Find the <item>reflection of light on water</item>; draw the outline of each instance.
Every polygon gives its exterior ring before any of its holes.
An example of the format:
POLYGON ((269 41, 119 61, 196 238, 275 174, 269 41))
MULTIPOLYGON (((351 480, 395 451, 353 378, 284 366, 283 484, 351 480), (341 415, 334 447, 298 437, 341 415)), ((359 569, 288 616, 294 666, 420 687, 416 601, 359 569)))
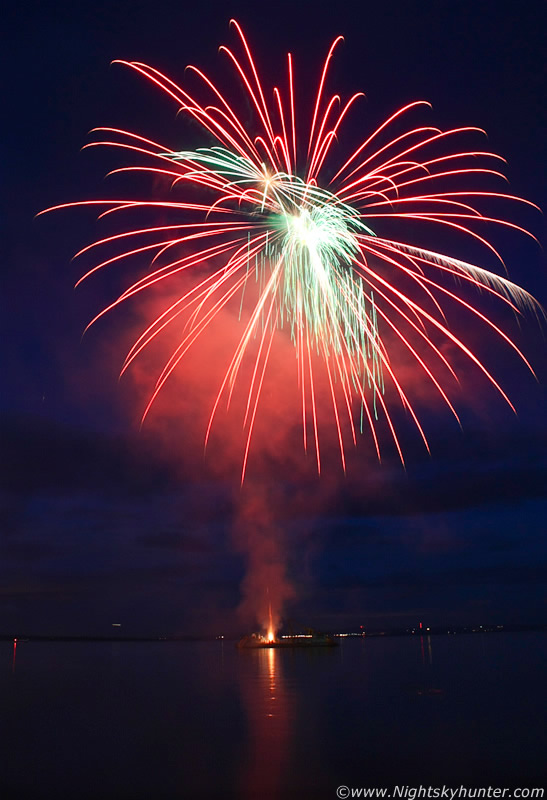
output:
MULTIPOLYGON (((432 655, 431 636, 427 634, 427 663, 432 666, 432 655)), ((424 646, 424 637, 420 635, 420 644, 422 664, 425 666, 426 662, 426 658, 424 646)))
POLYGON ((15 673, 16 661, 16 656, 17 640, 18 639, 14 638, 13 643, 13 648, 12 669, 12 673, 15 673))
MULTIPOLYGON (((268 655, 269 683, 270 687, 270 694, 271 692, 270 700, 275 702, 276 679, 275 664, 276 666, 275 655, 275 649, 270 649, 267 651, 268 655)), ((272 713, 268 713, 269 718, 275 715, 272 713)))
POLYGON ((295 713, 294 697, 283 676, 283 667, 287 662, 288 654, 273 648, 259 648, 241 652, 241 692, 248 728, 244 762, 241 766, 241 793, 244 798, 255 798, 264 795, 271 796, 282 795, 290 749, 290 742, 292 735, 292 724, 295 713))

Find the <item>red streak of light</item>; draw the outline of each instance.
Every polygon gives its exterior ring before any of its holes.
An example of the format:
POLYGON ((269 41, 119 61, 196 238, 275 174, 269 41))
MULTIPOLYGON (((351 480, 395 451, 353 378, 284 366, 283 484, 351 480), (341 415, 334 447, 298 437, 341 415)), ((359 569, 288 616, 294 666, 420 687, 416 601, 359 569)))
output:
POLYGON ((274 642, 275 638, 275 634, 273 626, 273 620, 271 602, 269 604, 269 623, 267 637, 268 642, 274 642))

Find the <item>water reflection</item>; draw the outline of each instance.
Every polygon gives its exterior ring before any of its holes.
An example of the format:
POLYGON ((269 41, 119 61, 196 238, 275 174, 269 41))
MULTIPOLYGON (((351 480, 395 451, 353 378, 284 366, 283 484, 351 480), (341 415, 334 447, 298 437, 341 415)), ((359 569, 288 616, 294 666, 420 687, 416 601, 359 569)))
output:
POLYGON ((248 725, 247 748, 242 760, 240 779, 241 797, 252 798, 263 796, 277 796, 284 785, 289 767, 288 763, 295 716, 295 695, 286 682, 283 670, 283 653, 273 648, 242 652, 239 657, 248 661, 247 668, 241 670, 241 694, 248 725))
POLYGON ((424 636, 420 634, 420 644, 422 663, 425 667, 425 664, 432 665, 432 655, 431 636, 427 634, 427 657, 426 652, 424 645, 424 636))
POLYGON ((545 633, 427 637, 424 631, 423 664, 420 636, 345 641, 340 648, 239 651, 230 643, 30 642, 20 639, 0 642, 4 667, 0 672, 0 737, 3 747, 0 798, 22 797, 45 798, 219 798, 223 800, 332 799, 338 786, 497 785, 542 786, 545 774, 547 685, 544 679, 547 644, 545 633))
POLYGON ((420 651, 421 659, 420 682, 415 684, 408 684, 407 687, 411 695, 434 697, 442 697, 444 694, 444 689, 439 687, 436 682, 435 672, 433 667, 431 635, 424 636, 420 634, 420 651))

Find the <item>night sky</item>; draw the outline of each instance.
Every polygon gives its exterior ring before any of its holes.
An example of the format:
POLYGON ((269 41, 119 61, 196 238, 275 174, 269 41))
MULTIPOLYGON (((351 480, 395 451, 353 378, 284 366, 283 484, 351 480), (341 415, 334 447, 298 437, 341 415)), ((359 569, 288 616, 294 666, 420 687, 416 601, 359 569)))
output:
MULTIPOLYGON (((488 146, 508 159, 509 191, 547 208, 545 136, 545 5, 540 2, 432 2, 286 3, 99 2, 10 4, 3 19, 4 123, 2 127, 2 324, 0 596, 0 633, 109 634, 115 621, 126 634, 237 633, 248 623, 238 611, 248 555, 240 524, 258 526, 261 537, 275 537, 294 592, 284 617, 329 629, 427 624, 547 623, 546 390, 545 332, 531 314, 518 328, 505 318, 506 327, 534 366, 538 382, 501 343, 482 343, 480 326, 471 336, 517 407, 517 417, 471 369, 456 400, 464 430, 424 391, 419 404, 431 449, 429 458, 407 418, 395 411, 407 459, 405 472, 389 450, 382 466, 372 458, 367 436, 351 456, 347 479, 343 477, 335 451, 320 479, 292 433, 275 436, 283 411, 262 418, 262 441, 241 491, 230 422, 223 445, 221 425, 212 454, 203 459, 205 393, 198 375, 180 375, 141 432, 138 423, 145 399, 146 360, 133 376, 118 382, 119 369, 139 322, 139 308, 118 311, 82 337, 84 326, 129 278, 115 272, 72 289, 81 272, 70 257, 99 234, 91 211, 72 211, 35 219, 35 213, 52 204, 97 197, 111 189, 103 177, 116 163, 116 155, 80 150, 94 125, 118 126, 170 143, 185 130, 169 103, 127 70, 109 64, 115 58, 144 61, 182 81, 188 62, 217 77, 225 67, 216 47, 235 42, 227 21, 233 15, 245 29, 265 78, 271 85, 290 50, 303 85, 315 85, 328 46, 339 32, 346 38, 332 65, 331 84, 348 95, 363 89, 368 98, 352 116, 352 135, 362 136, 404 103, 424 98, 434 105, 427 119, 442 128, 474 124, 488 131, 488 146), (261 522, 248 510, 260 496, 261 522)), ((547 306, 547 276, 544 252, 523 236, 494 234, 514 280, 547 306)), ((532 210, 513 217, 546 243, 543 218, 532 210)))

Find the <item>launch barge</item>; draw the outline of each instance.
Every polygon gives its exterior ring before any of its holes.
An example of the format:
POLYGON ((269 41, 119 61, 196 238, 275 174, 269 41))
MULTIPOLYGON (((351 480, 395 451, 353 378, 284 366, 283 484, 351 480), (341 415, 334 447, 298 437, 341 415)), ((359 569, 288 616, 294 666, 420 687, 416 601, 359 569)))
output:
POLYGON ((277 638, 267 638, 260 634, 254 633, 244 637, 237 643, 237 648, 242 649, 267 649, 274 648, 283 649, 299 647, 332 647, 339 646, 339 642, 329 635, 317 633, 285 636, 277 638))

